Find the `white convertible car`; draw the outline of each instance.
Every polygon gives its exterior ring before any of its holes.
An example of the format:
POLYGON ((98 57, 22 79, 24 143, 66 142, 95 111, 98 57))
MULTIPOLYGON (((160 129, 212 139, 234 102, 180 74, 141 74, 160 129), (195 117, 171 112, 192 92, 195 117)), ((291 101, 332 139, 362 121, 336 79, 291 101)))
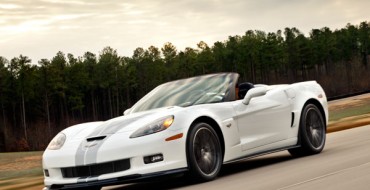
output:
POLYGON ((283 150, 287 150, 294 156, 300 156, 320 153, 324 148, 326 136, 326 128, 328 120, 328 112, 326 95, 320 85, 314 81, 296 83, 289 85, 255 85, 238 81, 239 77, 238 73, 218 73, 169 82, 158 86, 140 100, 130 109, 125 111, 124 115, 107 121, 84 123, 67 128, 55 136, 43 154, 43 166, 45 178, 45 189, 96 188, 103 186, 131 182, 164 175, 183 173, 199 181, 207 181, 215 179, 219 172, 222 165, 228 163, 264 154, 283 150))

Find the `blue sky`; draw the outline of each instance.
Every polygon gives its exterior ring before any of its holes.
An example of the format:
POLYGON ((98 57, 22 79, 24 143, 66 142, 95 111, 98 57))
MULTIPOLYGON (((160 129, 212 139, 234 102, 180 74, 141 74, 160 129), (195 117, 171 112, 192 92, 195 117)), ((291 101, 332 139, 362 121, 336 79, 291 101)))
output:
POLYGON ((226 40, 229 35, 242 35, 248 30, 262 30, 268 32, 275 32, 286 27, 296 27, 307 35, 312 28, 320 28, 327 26, 333 30, 344 27, 347 23, 358 24, 363 21, 370 21, 369 9, 370 5, 369 0, 234 0, 183 0, 179 1, 161 0, 142 0, 128 1, 106 0, 0 0, 0 56, 10 59, 21 54, 29 56, 34 64, 42 58, 51 59, 59 50, 65 53, 71 53, 76 56, 82 56, 84 52, 88 51, 98 54, 106 45, 118 50, 119 55, 131 56, 134 49, 138 47, 146 48, 152 45, 161 48, 165 42, 172 42, 180 51, 189 46, 195 48, 197 43, 202 40, 212 46, 213 42, 226 40))

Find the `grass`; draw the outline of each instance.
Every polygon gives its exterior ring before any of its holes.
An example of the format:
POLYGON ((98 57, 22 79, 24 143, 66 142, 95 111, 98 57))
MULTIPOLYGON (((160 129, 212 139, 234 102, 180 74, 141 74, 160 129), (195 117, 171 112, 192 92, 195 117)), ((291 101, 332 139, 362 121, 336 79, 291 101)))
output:
POLYGON ((4 180, 17 177, 26 176, 39 176, 43 174, 41 167, 41 159, 42 153, 41 151, 39 152, 27 152, 5 153, 1 153, 0 156, 0 180, 4 180))
POLYGON ((340 120, 344 118, 361 115, 368 114, 370 113, 370 101, 363 101, 363 104, 359 104, 346 108, 347 109, 330 110, 329 115, 329 121, 336 121, 340 120))
POLYGON ((15 190, 18 189, 42 189, 43 185, 43 174, 41 166, 41 158, 43 151, 37 152, 27 152, 5 153, 0 153, 0 189, 6 190, 9 189, 15 190))
POLYGON ((329 102, 329 119, 328 128, 327 132, 333 132, 352 128, 366 125, 370 124, 370 94, 363 94, 365 95, 356 96, 344 99, 329 102))

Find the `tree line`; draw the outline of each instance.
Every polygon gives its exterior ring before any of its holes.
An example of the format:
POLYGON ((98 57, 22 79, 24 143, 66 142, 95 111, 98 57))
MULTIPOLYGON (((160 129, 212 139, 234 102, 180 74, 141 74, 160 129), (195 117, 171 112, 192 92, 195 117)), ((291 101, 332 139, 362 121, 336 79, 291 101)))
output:
POLYGON ((123 111, 131 106, 140 98, 159 84, 172 80, 210 73, 221 72, 239 72, 243 81, 268 84, 290 83, 308 80, 317 80, 323 87, 329 97, 370 90, 369 70, 370 38, 369 22, 362 22, 358 25, 347 24, 344 28, 333 31, 326 27, 319 29, 314 29, 306 36, 296 28, 287 28, 273 32, 267 32, 256 30, 248 30, 242 35, 229 36, 226 40, 216 42, 210 46, 202 41, 197 44, 197 48, 188 47, 183 50, 179 50, 170 42, 166 43, 160 48, 153 46, 144 49, 140 47, 135 49, 131 57, 118 55, 116 50, 110 47, 106 47, 97 55, 89 51, 78 57, 69 53, 57 52, 53 58, 39 60, 37 64, 32 64, 29 57, 22 55, 9 60, 0 56, 0 151, 14 151, 41 150, 45 148, 52 137, 62 129, 75 124, 90 121, 105 120, 122 115, 123 111))

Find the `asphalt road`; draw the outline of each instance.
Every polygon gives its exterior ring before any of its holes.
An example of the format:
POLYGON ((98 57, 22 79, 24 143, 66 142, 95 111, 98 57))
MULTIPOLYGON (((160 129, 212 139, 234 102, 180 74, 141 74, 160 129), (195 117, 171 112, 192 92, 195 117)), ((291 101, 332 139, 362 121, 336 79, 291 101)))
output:
POLYGON ((215 180, 207 183, 197 184, 190 184, 182 178, 174 178, 148 183, 129 184, 117 187, 103 188, 106 189, 123 189, 127 190, 146 189, 213 189, 225 189, 229 190, 234 189, 263 190, 319 190, 323 189, 344 190, 366 190, 370 189, 370 125, 361 127, 328 134, 326 146, 321 154, 299 158, 292 158, 287 151, 271 154, 265 156, 223 166, 219 177, 215 180))

